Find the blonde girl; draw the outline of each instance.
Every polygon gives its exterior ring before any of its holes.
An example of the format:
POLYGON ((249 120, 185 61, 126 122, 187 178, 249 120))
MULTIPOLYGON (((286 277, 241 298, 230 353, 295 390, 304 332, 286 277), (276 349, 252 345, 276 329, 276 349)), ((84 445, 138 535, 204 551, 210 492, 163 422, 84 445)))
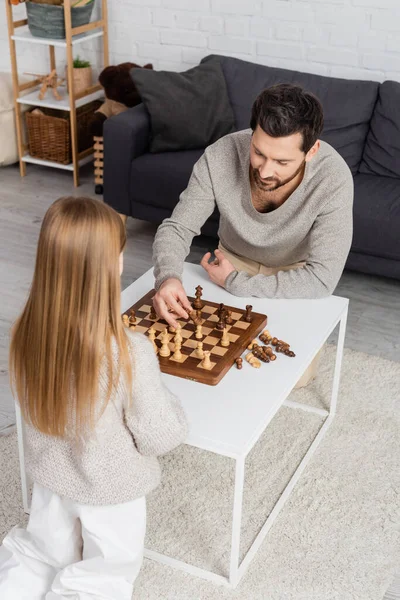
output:
POLYGON ((158 362, 150 342, 144 335, 132 333, 122 325, 120 310, 120 275, 122 271, 122 254, 126 239, 121 218, 108 206, 93 199, 68 197, 57 200, 46 212, 40 233, 33 281, 27 302, 12 331, 10 354, 10 371, 13 388, 24 418, 27 470, 34 484, 30 519, 26 530, 15 528, 6 537, 0 550, 0 599, 5 600, 131 600, 133 585, 142 563, 146 518, 145 495, 159 484, 160 470, 156 456, 166 453, 184 440, 187 432, 185 416, 179 403, 162 382, 158 362))

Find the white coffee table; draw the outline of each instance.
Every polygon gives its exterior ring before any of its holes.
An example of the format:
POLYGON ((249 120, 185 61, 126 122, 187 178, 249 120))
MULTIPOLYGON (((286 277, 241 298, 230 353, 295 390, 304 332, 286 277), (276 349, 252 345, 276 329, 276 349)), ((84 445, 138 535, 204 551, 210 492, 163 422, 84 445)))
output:
MULTIPOLYGON (((230 567, 228 576, 224 577, 151 550, 144 551, 146 557, 195 575, 232 588, 236 587, 294 487, 333 419, 336 406, 349 300, 333 296, 319 300, 276 300, 235 297, 210 281, 202 267, 184 263, 183 283, 188 295, 194 295, 195 287, 200 284, 203 288, 203 297, 211 301, 239 307, 251 303, 255 311, 268 315, 268 328, 281 339, 289 342, 297 355, 294 359, 279 356, 275 363, 254 370, 244 362, 242 371, 233 366, 217 386, 210 386, 164 374, 166 384, 181 400, 189 421, 190 431, 186 444, 234 459, 236 463, 232 526, 230 567), (245 459, 282 405, 295 409, 299 409, 325 417, 324 423, 240 565, 239 556, 245 464, 245 459), (288 395, 331 333, 340 322, 340 327, 330 407, 329 411, 286 400, 288 395)), ((152 269, 122 292, 121 310, 125 311, 151 289, 154 283, 152 269)), ((19 411, 17 415, 24 507, 28 512, 28 497, 24 464, 23 437, 19 411)))
MULTIPOLYGON (((235 297, 211 282, 201 267, 185 263, 183 282, 187 294, 194 296, 195 287, 200 284, 203 288, 203 298, 216 302, 244 308, 250 302, 256 312, 268 314, 268 328, 280 338, 290 343, 297 356, 293 359, 278 356, 276 363, 253 369, 246 362, 241 371, 233 367, 215 387, 164 374, 166 384, 181 400, 190 424, 190 432, 186 444, 234 459, 236 464, 231 546, 230 572, 227 578, 150 550, 145 550, 145 556, 209 580, 233 587, 237 585, 291 492, 334 417, 338 390, 348 305, 348 300, 334 296, 320 300, 275 300, 235 297), (246 458, 274 416, 282 405, 311 412, 326 417, 323 425, 240 565, 239 554, 245 462, 246 458), (340 328, 332 393, 329 411, 285 400, 298 380, 339 322, 340 328), (264 393, 268 382, 268 394, 264 393)), ((151 269, 123 292, 121 309, 125 311, 152 288, 154 281, 151 269)))

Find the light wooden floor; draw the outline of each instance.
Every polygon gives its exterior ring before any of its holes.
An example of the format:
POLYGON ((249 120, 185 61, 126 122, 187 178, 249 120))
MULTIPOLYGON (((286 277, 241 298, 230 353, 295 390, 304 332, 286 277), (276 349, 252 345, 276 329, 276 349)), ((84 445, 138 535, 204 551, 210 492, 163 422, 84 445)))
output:
MULTIPOLYGON (((9 327, 22 307, 28 291, 33 270, 37 238, 42 218, 49 205, 57 198, 64 195, 94 195, 91 168, 87 167, 82 173, 82 185, 77 190, 73 188, 71 175, 63 171, 28 165, 26 178, 21 179, 17 167, 0 168, 0 280, 1 284, 0 303, 0 431, 12 425, 14 420, 13 402, 9 388, 7 367, 9 327)), ((345 271, 335 293, 350 298, 350 305, 346 341, 348 347, 375 355, 383 356, 394 361, 400 361, 400 282, 392 280, 349 272, 345 271)), ((151 267, 151 248, 156 226, 145 222, 129 219, 127 225, 128 237, 122 286, 124 288, 151 267)), ((196 263, 210 246, 210 239, 197 239, 194 244, 188 260, 196 263)))

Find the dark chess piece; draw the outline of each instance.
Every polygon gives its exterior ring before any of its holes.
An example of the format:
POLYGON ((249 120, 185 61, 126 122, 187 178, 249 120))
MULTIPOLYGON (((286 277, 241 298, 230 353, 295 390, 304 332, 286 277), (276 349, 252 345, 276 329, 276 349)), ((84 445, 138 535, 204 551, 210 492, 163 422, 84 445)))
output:
POLYGON ((103 185, 101 184, 96 184, 95 187, 95 194, 98 195, 102 195, 103 193, 103 185))
POLYGON ((153 305, 151 305, 150 314, 149 316, 150 320, 156 320, 158 318, 157 315, 157 314, 153 305))
POLYGON ((203 289, 199 284, 196 288, 195 294, 196 298, 193 303, 193 308, 197 310, 203 308, 203 304, 201 300, 203 289))
POLYGON ((235 360, 237 368, 238 369, 242 369, 243 359, 240 357, 235 360))
POLYGON ((223 310, 219 317, 219 320, 216 325, 216 329, 220 331, 223 331, 225 327, 225 313, 223 310))
POLYGON ((134 325, 136 324, 136 320, 135 311, 136 310, 132 309, 129 312, 129 325, 134 325))
POLYGON ((247 322, 251 322, 252 318, 251 317, 252 305, 246 305, 245 321, 247 322))

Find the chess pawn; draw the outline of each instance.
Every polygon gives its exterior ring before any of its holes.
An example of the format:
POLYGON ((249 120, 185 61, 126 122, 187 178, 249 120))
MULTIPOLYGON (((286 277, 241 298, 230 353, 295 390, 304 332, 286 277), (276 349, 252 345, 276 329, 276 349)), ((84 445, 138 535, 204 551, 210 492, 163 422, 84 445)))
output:
POLYGON ((182 358, 181 347, 181 343, 179 342, 178 341, 175 345, 175 347, 173 357, 174 360, 181 360, 182 358))
POLYGON ((128 315, 124 314, 123 316, 122 314, 122 320, 125 327, 129 328, 129 319, 128 315))
POLYGON ((135 310, 133 309, 130 310, 129 318, 129 322, 130 326, 132 326, 136 325, 136 321, 135 310))
POLYGON ((168 334, 167 329, 164 329, 162 333, 161 338, 162 345, 160 350, 159 351, 160 356, 165 357, 169 357, 171 353, 169 346, 169 338, 168 334))
POLYGON ((227 310, 225 316, 225 323, 229 325, 233 323, 232 312, 231 310, 227 310))
POLYGON ((243 361, 244 360, 240 357, 235 360, 237 368, 238 370, 242 369, 243 361))
POLYGON ((176 333, 176 328, 174 328, 174 327, 170 325, 169 328, 169 332, 173 334, 176 333))
POLYGON ((155 341, 156 330, 152 327, 148 330, 149 336, 149 340, 151 341, 156 354, 158 353, 158 348, 155 341))
POLYGON ((204 357, 202 361, 201 366, 205 369, 210 370, 212 367, 210 357, 211 352, 209 351, 204 351, 204 357))
POLYGON ((230 343, 230 342, 227 329, 226 330, 226 326, 223 331, 223 333, 221 341, 221 346, 226 347, 228 347, 230 343))
POLYGON ((259 368, 261 367, 261 363, 250 351, 245 357, 246 361, 253 367, 255 368, 259 368))
POLYGON ((174 338, 174 342, 176 343, 180 343, 184 340, 183 339, 181 332, 181 328, 182 329, 180 324, 178 324, 178 328, 176 329, 176 333, 174 338))
POLYGON ((203 343, 204 342, 199 342, 198 341, 197 346, 195 353, 197 358, 202 359, 204 358, 203 343))
POLYGON ((157 320, 157 314, 153 305, 151 305, 150 313, 149 318, 151 320, 157 320))
POLYGON ((202 325, 198 324, 196 327, 196 331, 195 336, 196 339, 202 339, 203 336, 202 331, 202 325))
POLYGON ((258 345, 258 341, 257 339, 253 339, 247 347, 248 350, 252 350, 253 348, 253 347, 258 345))

